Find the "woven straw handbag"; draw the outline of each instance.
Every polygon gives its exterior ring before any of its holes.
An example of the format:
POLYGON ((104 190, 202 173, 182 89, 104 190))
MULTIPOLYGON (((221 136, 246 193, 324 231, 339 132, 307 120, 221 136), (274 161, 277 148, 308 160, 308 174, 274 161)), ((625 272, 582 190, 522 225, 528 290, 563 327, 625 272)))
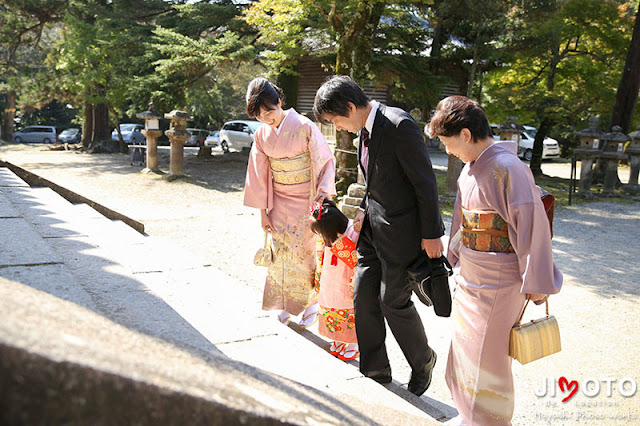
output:
POLYGON ((271 245, 268 240, 269 233, 265 233, 264 246, 258 250, 254 257, 254 265, 259 266, 267 267, 271 265, 273 259, 273 255, 271 245))
POLYGON ((521 324, 522 318, 529 301, 525 304, 517 324, 512 327, 510 334, 509 355, 513 358, 519 361, 523 365, 541 358, 557 353, 561 350, 561 343, 558 323, 554 316, 549 315, 548 297, 546 300, 546 317, 534 320, 525 324, 521 324))

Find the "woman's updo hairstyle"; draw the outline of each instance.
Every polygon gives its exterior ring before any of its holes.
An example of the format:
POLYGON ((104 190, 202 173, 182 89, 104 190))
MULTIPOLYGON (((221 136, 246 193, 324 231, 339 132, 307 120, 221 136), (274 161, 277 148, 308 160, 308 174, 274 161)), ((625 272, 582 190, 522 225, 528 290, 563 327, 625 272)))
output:
POLYGON ((281 89, 271 83, 266 78, 258 77, 253 80, 249 83, 246 96, 247 114, 251 119, 259 116, 261 109, 270 110, 275 109, 280 100, 284 106, 284 95, 281 89))

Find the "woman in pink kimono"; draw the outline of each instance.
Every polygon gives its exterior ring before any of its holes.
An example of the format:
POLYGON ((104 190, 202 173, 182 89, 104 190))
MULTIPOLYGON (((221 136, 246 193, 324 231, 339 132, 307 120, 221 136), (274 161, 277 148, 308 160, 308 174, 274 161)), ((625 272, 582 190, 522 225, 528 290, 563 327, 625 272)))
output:
POLYGON ((335 160, 321 132, 315 124, 292 109, 282 110, 282 91, 264 78, 256 78, 249 84, 246 98, 248 115, 266 124, 258 128, 250 154, 245 185, 244 202, 246 206, 260 209, 262 230, 271 233, 274 258, 268 269, 263 299, 263 310, 281 310, 279 320, 286 325, 292 317, 303 313, 300 325, 307 327, 315 323, 318 314, 317 293, 314 289, 316 239, 310 228, 309 208, 312 202, 335 195, 335 160))
POLYGON ((509 425, 513 414, 514 390, 510 358, 508 354, 510 330, 517 321, 526 299, 540 302, 548 295, 559 292, 563 277, 553 263, 549 223, 530 169, 517 158, 515 142, 494 142, 485 113, 478 103, 462 96, 454 96, 442 100, 437 106, 428 128, 431 137, 439 137, 448 153, 456 156, 466 163, 458 180, 458 188, 447 258, 456 270, 452 317, 453 331, 446 372, 446 380, 463 425, 509 425))

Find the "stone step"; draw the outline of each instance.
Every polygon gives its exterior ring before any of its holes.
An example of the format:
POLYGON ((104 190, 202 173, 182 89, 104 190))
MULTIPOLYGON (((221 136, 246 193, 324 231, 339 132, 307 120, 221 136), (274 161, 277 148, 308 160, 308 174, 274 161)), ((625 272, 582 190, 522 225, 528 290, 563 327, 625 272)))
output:
POLYGON ((0 167, 0 187, 28 187, 29 185, 16 175, 9 169, 5 167, 0 167))
POLYGON ((347 194, 348 196, 362 199, 364 197, 366 189, 364 185, 360 184, 353 184, 349 186, 347 194))
POLYGON ((346 216, 353 219, 357 214, 359 211, 359 207, 352 206, 346 205, 341 203, 340 209, 346 216))
POLYGON ((0 267, 8 267, 20 265, 29 265, 59 263, 64 260, 58 255, 44 242, 43 237, 24 219, 19 217, 17 218, 0 218, 0 267))
POLYGON ((342 200, 342 201, 345 205, 356 206, 354 207, 359 207, 362 201, 362 198, 351 197, 349 196, 345 196, 342 200))
MULTIPOLYGON (((231 359, 218 352, 200 353, 186 350, 122 326, 77 305, 4 278, 0 278, 0 312, 3 320, 0 324, 0 380, 3 384, 3 397, 0 401, 0 421, 4 424, 89 424, 97 422, 107 424, 254 424, 259 425, 292 424, 363 425, 380 423, 374 414, 378 409, 374 404, 362 402, 360 407, 352 407, 329 393, 263 371, 231 359)), ((385 409, 384 416, 398 424, 414 424, 419 419, 401 412, 385 409)))
POLYGON ((42 187, 5 187, 0 189, 5 194, 6 198, 18 208, 26 210, 29 209, 37 209, 40 214, 55 213, 68 208, 73 205, 50 188, 42 187))

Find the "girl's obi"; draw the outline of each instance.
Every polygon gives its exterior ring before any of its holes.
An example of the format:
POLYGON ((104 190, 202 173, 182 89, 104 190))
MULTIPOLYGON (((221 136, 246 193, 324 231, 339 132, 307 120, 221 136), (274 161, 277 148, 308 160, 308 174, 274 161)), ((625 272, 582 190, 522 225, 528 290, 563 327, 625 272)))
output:
POLYGON ((311 160, 309 152, 306 152, 295 157, 287 158, 277 158, 269 157, 270 166, 272 173, 274 182, 281 184, 298 184, 311 181, 312 171, 311 164, 311 160))
POLYGON ((475 251, 509 253, 513 253, 514 251, 508 236, 508 226, 506 222, 498 213, 489 211, 475 211, 462 208, 461 225, 461 230, 462 244, 466 247, 475 251))

